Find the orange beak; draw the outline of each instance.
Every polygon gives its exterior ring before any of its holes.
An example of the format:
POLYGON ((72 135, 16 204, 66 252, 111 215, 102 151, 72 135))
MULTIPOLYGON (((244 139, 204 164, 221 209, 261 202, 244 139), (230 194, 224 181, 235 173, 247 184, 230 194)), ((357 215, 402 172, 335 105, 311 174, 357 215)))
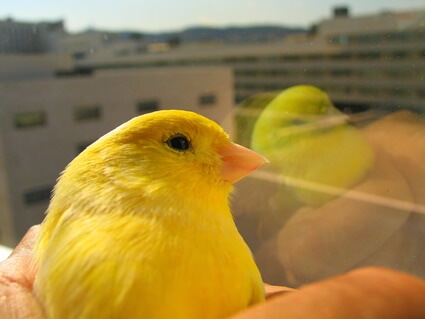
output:
POLYGON ((259 167, 263 164, 269 161, 263 156, 251 150, 240 145, 234 143, 230 143, 230 145, 217 151, 222 160, 221 175, 224 180, 229 182, 234 183, 238 181, 259 167))

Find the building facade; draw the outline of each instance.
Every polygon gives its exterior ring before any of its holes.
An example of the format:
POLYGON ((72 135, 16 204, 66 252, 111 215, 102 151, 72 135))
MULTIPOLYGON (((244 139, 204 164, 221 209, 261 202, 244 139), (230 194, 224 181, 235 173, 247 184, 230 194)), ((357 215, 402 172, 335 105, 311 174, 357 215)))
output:
POLYGON ((11 81, 46 79, 52 78, 59 74, 68 73, 72 71, 74 67, 73 59, 67 55, 41 54, 24 54, 20 55, 8 54, 0 54, 0 82, 11 81))
POLYGON ((70 161, 87 146, 101 136, 134 116, 161 109, 184 109, 198 112, 220 123, 227 131, 231 131, 231 113, 233 102, 233 79, 231 70, 227 68, 172 68, 139 71, 125 70, 109 70, 96 72, 92 75, 60 78, 50 78, 0 82, 0 97, 2 102, 0 113, 0 244, 13 245, 26 231, 30 226, 41 222, 49 200, 52 188, 59 174, 70 161))
POLYGON ((183 46, 158 54, 134 53, 123 56, 117 56, 108 51, 100 52, 77 62, 75 67, 97 69, 121 67, 157 68, 167 66, 196 66, 200 65, 219 66, 225 65, 233 69, 235 80, 235 98, 236 104, 248 97, 258 93, 280 90, 293 85, 305 83, 315 85, 327 91, 335 103, 341 108, 355 109, 376 108, 407 108, 422 112, 425 108, 424 96, 425 58, 425 10, 403 12, 387 12, 366 16, 352 17, 346 12, 320 22, 313 29, 312 33, 290 37, 281 42, 244 45, 191 45, 183 46))
POLYGON ((61 20, 53 22, 28 23, 15 21, 11 18, 4 20, 0 20, 0 54, 34 53, 57 52, 59 49, 59 40, 65 35, 64 22, 61 20))

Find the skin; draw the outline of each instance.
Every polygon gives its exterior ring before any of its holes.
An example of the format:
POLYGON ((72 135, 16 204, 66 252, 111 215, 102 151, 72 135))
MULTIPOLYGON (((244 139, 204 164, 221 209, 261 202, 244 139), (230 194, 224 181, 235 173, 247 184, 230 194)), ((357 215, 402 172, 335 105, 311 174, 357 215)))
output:
POLYGON ((36 240, 40 227, 38 225, 32 227, 22 239, 21 241, 6 260, 0 263, 0 318, 33 319, 40 319, 45 317, 42 307, 35 297, 32 290, 36 272, 34 265, 34 248, 36 240))
MULTIPOLYGON (((294 291, 290 288, 266 285, 267 301, 238 314, 235 318, 244 319, 271 318, 362 318, 372 318, 376 319, 385 318, 393 319, 402 318, 425 318, 425 305, 422 301, 422 297, 425 293, 425 281, 413 276, 383 268, 362 268, 346 274, 311 284, 294 291)), ((39 226, 33 226, 14 250, 9 258, 0 263, 0 318, 29 319, 37 319, 46 318, 42 308, 31 291, 36 273, 33 250, 39 226)))

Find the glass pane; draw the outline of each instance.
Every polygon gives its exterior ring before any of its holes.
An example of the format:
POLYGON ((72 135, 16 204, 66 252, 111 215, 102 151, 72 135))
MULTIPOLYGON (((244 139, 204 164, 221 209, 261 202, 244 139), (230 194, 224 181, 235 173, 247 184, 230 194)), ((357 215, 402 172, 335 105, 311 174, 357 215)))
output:
MULTIPOLYGON (((202 5, 132 1, 131 5, 87 0, 83 5, 71 2, 57 6, 20 4, 10 0, 1 5, 4 15, 0 20, 0 244, 15 246, 30 226, 43 222, 52 187, 70 162, 91 155, 98 158, 87 160, 88 169, 75 175, 78 186, 100 181, 110 183, 120 195, 114 198, 101 187, 92 192, 105 199, 104 207, 111 207, 127 196, 122 191, 137 185, 132 191, 131 204, 141 194, 147 198, 152 194, 179 194, 178 198, 159 200, 151 207, 166 203, 173 212, 172 203, 186 203, 177 179, 168 192, 160 192, 166 183, 153 178, 143 190, 147 172, 155 172, 167 181, 172 174, 184 172, 181 179, 197 193, 193 200, 211 214, 200 225, 209 226, 215 204, 202 201, 219 191, 206 188, 227 185, 222 175, 223 156, 217 154, 220 149, 213 133, 204 148, 184 135, 191 126, 177 127, 168 119, 159 130, 152 125, 162 110, 186 110, 200 114, 218 123, 234 142, 262 154, 270 161, 236 183, 232 195, 216 202, 229 203, 238 230, 248 245, 265 282, 295 288, 366 266, 381 266, 406 272, 425 279, 425 43, 425 7, 414 0, 361 3, 332 7, 317 1, 285 1, 211 2, 202 5), (100 145, 109 132, 138 116, 150 119, 149 123, 124 133, 111 156, 100 147, 92 153, 89 144, 100 145), (141 169, 147 159, 147 148, 155 153, 155 164, 164 156, 168 165, 141 169), (159 150, 142 144, 146 136, 150 140, 157 139, 159 150), (183 158, 189 149, 185 167, 174 165, 172 159, 183 158), (95 165, 114 165, 94 174, 95 165), (198 180, 206 189, 192 183, 198 180), (203 180, 214 175, 214 182, 203 180), (170 137, 178 138, 170 145, 170 137)), ((219 229, 212 234, 222 239, 219 229)), ((83 204, 98 202, 89 198, 83 204)))
POLYGON ((25 128, 37 126, 41 126, 46 124, 46 116, 44 112, 25 112, 27 113, 22 113, 15 115, 15 126, 18 128, 25 128))
POLYGON ((28 191, 24 193, 24 200, 25 204, 30 205, 38 203, 48 202, 50 199, 52 189, 51 185, 47 187, 41 188, 33 190, 28 191))
POLYGON ((159 101, 157 100, 144 100, 146 101, 142 101, 138 102, 136 107, 137 109, 138 114, 141 114, 155 111, 159 109, 159 101))
POLYGON ((75 108, 74 111, 74 117, 75 121, 96 120, 100 118, 101 116, 101 107, 97 105, 89 105, 87 106, 80 106, 75 108))

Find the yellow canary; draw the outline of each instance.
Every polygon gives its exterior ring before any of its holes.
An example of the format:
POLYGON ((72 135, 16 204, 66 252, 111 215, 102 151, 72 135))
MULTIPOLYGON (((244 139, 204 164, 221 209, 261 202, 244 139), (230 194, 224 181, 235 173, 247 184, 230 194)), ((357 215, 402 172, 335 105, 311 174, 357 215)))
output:
POLYGON ((348 116, 336 109, 327 94, 314 86, 306 85, 297 85, 281 92, 267 105, 259 117, 253 129, 251 144, 253 149, 266 155, 283 176, 294 179, 298 184, 292 188, 294 194, 300 202, 310 206, 319 206, 334 198, 334 194, 321 191, 328 186, 335 187, 342 190, 349 189, 363 178, 374 165, 374 152, 371 146, 359 129, 347 123, 348 116), (319 190, 306 188, 304 184, 312 184, 319 187, 319 190))
POLYGON ((266 159, 257 153, 233 143, 217 123, 193 112, 173 110, 155 112, 134 118, 102 137, 90 146, 69 164, 58 181, 42 227, 37 247, 39 267, 34 289, 45 308, 47 316, 52 319, 82 318, 220 318, 228 316, 264 299, 262 279, 248 247, 238 232, 229 209, 228 200, 234 183, 264 163, 266 159))

